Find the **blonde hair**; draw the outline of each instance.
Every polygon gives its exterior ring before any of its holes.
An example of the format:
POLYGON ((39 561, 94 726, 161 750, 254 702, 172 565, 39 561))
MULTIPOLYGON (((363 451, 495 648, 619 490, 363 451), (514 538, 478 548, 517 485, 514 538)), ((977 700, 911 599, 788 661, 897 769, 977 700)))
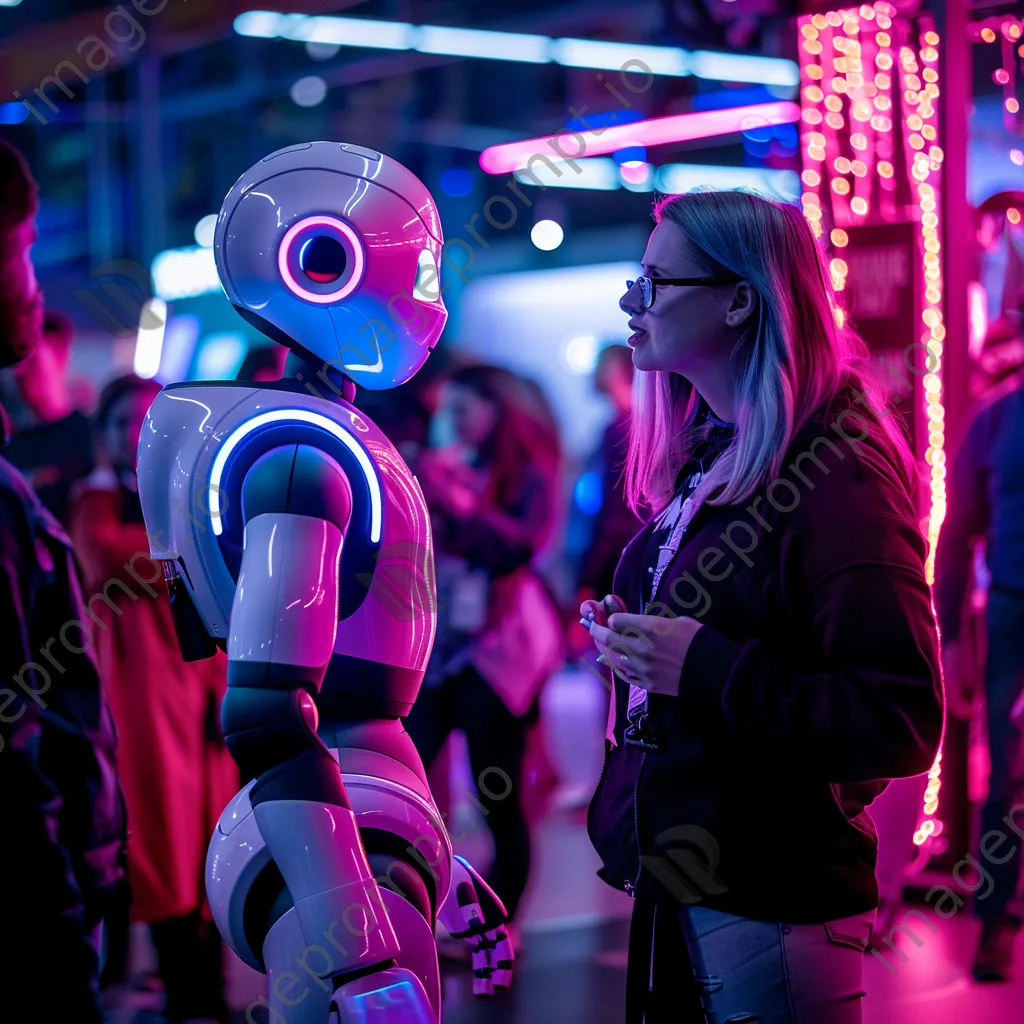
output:
MULTIPOLYGON (((869 366, 867 346, 840 314, 820 252, 808 223, 796 207, 742 191, 708 191, 658 197, 654 211, 655 222, 671 221, 683 231, 694 259, 709 275, 733 275, 747 281, 757 293, 756 323, 734 351, 737 413, 733 439, 700 484, 698 497, 711 505, 743 503, 781 473, 783 460, 797 433, 845 387, 854 386, 879 401, 883 394, 869 366)), ((636 371, 634 389, 634 408, 625 476, 626 495, 631 506, 658 509, 673 497, 677 475, 694 447, 696 429, 707 405, 686 379, 670 371, 636 371)), ((909 447, 894 416, 878 417, 865 408, 864 420, 874 446, 907 488, 916 470, 909 447)))

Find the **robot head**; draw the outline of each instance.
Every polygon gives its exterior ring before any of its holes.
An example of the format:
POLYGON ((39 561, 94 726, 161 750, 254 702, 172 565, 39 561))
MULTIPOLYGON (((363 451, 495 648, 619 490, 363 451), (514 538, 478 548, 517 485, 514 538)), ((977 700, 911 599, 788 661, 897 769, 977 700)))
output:
POLYGON ((437 209, 427 189, 406 167, 381 154, 358 146, 315 141, 285 148, 269 155, 243 174, 225 197, 217 222, 214 250, 219 277, 231 302, 243 317, 272 339, 326 362, 366 389, 383 390, 405 382, 419 370, 441 333, 448 316, 440 290, 439 265, 443 239, 437 209))

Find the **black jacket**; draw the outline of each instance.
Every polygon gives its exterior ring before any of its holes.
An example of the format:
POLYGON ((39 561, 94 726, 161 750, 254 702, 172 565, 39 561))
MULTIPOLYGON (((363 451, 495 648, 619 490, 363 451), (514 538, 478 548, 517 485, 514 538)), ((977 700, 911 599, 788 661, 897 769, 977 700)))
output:
POLYGON ((0 876, 3 880, 0 927, 5 937, 4 969, 9 982, 0 998, 0 1019, 11 1019, 12 1006, 30 1006, 40 1021, 50 1013, 90 1023, 102 1020, 98 1004, 98 958, 90 938, 124 876, 126 829, 124 802, 116 772, 116 733, 92 653, 92 631, 100 627, 83 605, 69 540, 54 518, 40 504, 20 473, 0 458, 0 798, 3 807, 0 834, 0 876))
MULTIPOLYGON (((941 739, 943 712, 937 633, 924 571, 925 547, 909 492, 869 441, 845 440, 830 416, 806 426, 787 455, 781 483, 742 506, 700 508, 664 577, 657 596, 674 613, 702 620, 684 664, 678 697, 651 696, 649 727, 658 750, 623 744, 628 686, 616 680, 614 741, 588 815, 588 832, 604 863, 600 876, 613 887, 660 901, 696 903, 755 919, 813 923, 860 913, 877 906, 876 835, 866 807, 892 779, 929 770, 941 739)), ((616 574, 616 590, 632 613, 641 611, 641 585, 649 578, 643 552, 652 529, 650 522, 625 550, 616 574)), ((852 417, 843 429, 853 439, 861 433, 852 417)))

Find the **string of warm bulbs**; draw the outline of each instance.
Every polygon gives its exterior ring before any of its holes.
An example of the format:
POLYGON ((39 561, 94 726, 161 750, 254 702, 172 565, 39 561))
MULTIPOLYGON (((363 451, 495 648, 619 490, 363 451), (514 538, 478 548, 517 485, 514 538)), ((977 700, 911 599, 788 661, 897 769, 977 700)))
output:
MULTIPOLYGON (((945 410, 943 405, 942 354, 946 330, 944 326, 939 208, 943 152, 939 145, 936 103, 939 95, 938 36, 929 20, 919 20, 917 40, 913 40, 911 23, 899 18, 892 4, 880 0, 876 3, 799 18, 800 43, 803 211, 817 239, 825 232, 825 201, 833 223, 828 239, 835 253, 828 262, 834 291, 844 292, 850 267, 840 251, 849 245, 849 228, 872 222, 895 222, 906 217, 897 207, 896 108, 901 109, 900 138, 920 233, 919 255, 925 284, 921 314, 924 330, 913 350, 923 352, 922 401, 927 430, 925 460, 929 468, 930 500, 926 526, 929 544, 926 572, 929 584, 933 582, 935 545, 946 510, 945 410)), ((928 776, 920 823, 913 840, 919 846, 943 830, 937 815, 942 756, 939 751, 928 776)), ((843 323, 843 309, 836 308, 837 322, 843 323)))

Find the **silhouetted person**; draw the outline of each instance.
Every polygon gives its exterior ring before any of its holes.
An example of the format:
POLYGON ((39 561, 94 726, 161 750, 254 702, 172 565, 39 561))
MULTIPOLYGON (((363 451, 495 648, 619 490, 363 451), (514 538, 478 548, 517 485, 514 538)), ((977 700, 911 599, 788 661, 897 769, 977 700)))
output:
POLYGON ((614 417, 604 431, 600 445, 592 460, 590 471, 599 473, 601 481, 601 504, 594 518, 590 543, 582 557, 578 584, 580 601, 601 596, 612 591, 612 579, 622 551, 643 525, 626 501, 623 488, 623 471, 626 459, 633 402, 632 397, 633 372, 632 353, 627 346, 613 345, 601 350, 595 369, 594 390, 610 399, 615 411, 614 417))
POLYGON ((238 771, 219 734, 220 706, 226 686, 226 658, 220 653, 214 658, 184 663, 176 636, 166 592, 144 593, 125 567, 129 562, 143 579, 156 579, 161 571, 144 556, 150 549, 137 489, 137 444, 149 406, 160 391, 159 383, 130 376, 116 378, 102 390, 95 418, 100 466, 76 487, 69 514, 69 528, 89 592, 109 591, 112 605, 97 604, 96 655, 120 734, 119 762, 132 829, 129 864, 134 899, 130 917, 149 926, 167 999, 164 1015, 170 1024, 199 1019, 226 1021, 222 977, 222 941, 212 922, 203 920, 206 843, 224 807, 238 790, 238 771))
POLYGON ((13 371, 22 400, 32 418, 32 423, 16 433, 7 448, 6 457, 24 473, 41 501, 62 523, 66 525, 69 493, 73 484, 90 473, 94 464, 91 423, 88 416, 75 408, 67 380, 67 373, 74 330, 72 321, 61 313, 49 310, 45 313, 41 338, 32 352, 13 371))
MULTIPOLYGON (((78 1024, 102 1024, 98 995, 103 920, 123 875, 126 838, 123 801, 116 775, 116 735, 91 650, 93 621, 83 606, 69 540, 53 516, 43 508, 21 473, 0 457, 0 681, 0 791, 3 795, 3 829, 0 835, 0 876, 4 884, 0 923, 4 939, 4 982, 0 997, 0 1020, 73 1020, 78 1024)), ((35 237, 36 186, 20 155, 0 140, 0 344, 0 367, 28 357, 42 330, 41 296, 28 254, 35 237)))
MULTIPOLYGON (((1015 372, 1012 360, 1013 336, 1006 321, 994 324, 985 350, 1003 348, 1006 359, 990 361, 987 371, 996 383, 970 422, 950 468, 946 515, 936 552, 934 600, 942 632, 943 658, 950 713, 970 718, 975 679, 961 638, 962 613, 970 576, 975 541, 984 538, 986 562, 990 576, 986 609, 986 651, 984 677, 991 770, 988 795, 982 811, 981 837, 1004 826, 1004 818, 1020 798, 1021 777, 1017 764, 1022 736, 1010 713, 1024 689, 1024 416, 1024 380, 1021 376, 1019 331, 1015 372)), ((1014 942, 1023 922, 1011 905, 1021 871, 1019 858, 994 855, 978 854, 994 882, 989 894, 975 900, 975 911, 984 924, 972 969, 978 981, 1006 981, 1012 965, 1014 942)))

